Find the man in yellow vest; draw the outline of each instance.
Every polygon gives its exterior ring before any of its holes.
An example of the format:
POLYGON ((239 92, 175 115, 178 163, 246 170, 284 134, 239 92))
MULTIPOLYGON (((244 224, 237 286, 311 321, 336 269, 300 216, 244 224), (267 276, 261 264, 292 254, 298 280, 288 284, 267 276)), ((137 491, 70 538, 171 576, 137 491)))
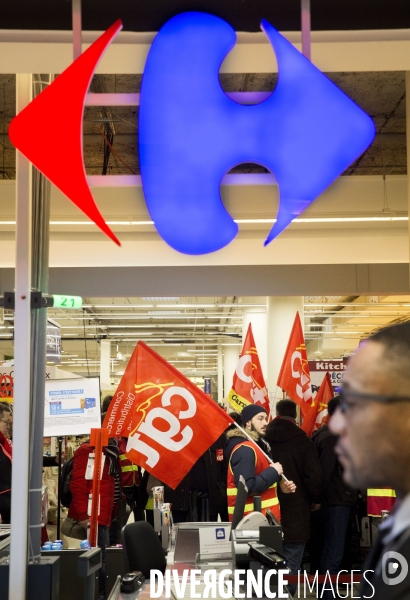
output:
POLYGON ((270 458, 270 448, 267 442, 263 439, 268 422, 268 416, 266 410, 258 404, 250 404, 244 408, 241 415, 243 427, 254 441, 250 441, 240 429, 236 428, 227 432, 228 441, 225 451, 226 456, 229 460, 227 483, 228 518, 232 521, 237 492, 239 477, 243 476, 249 493, 245 506, 244 516, 253 511, 253 496, 258 495, 262 497, 262 511, 264 515, 269 508, 279 521, 280 519, 279 502, 277 496, 277 484, 280 480, 280 485, 283 492, 288 493, 294 492, 296 487, 294 483, 281 480, 283 471, 281 463, 271 463, 270 458))

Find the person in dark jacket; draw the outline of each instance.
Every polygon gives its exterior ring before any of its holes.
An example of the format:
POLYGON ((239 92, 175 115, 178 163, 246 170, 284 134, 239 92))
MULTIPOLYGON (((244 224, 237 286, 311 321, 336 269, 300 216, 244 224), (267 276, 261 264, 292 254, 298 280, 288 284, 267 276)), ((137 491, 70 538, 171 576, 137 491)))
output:
POLYGON ((224 449, 226 442, 226 437, 223 433, 198 460, 192 468, 188 475, 191 494, 191 515, 192 521, 218 521, 218 514, 223 522, 228 521, 228 517, 226 493, 227 462, 224 456, 224 449))
MULTIPOLYGON (((284 494, 280 488, 278 493, 281 510, 281 522, 284 536, 283 551, 291 574, 297 574, 300 567, 306 542, 310 535, 310 516, 312 505, 318 504, 320 495, 322 471, 316 447, 312 441, 296 423, 296 404, 291 400, 287 399, 279 401, 276 407, 277 416, 267 427, 265 438, 271 448, 272 454, 282 465, 287 477, 293 480, 297 487, 295 494, 284 494)), ((296 590, 296 584, 291 584, 287 587, 292 596, 296 590)))
MULTIPOLYGON (((224 449, 226 441, 225 434, 222 434, 198 460, 176 488, 175 490, 164 484, 164 502, 171 503, 174 523, 189 521, 217 521, 219 514, 221 521, 228 521, 226 494, 226 483, 227 463, 224 459, 224 449)), ((143 490, 147 488, 149 473, 145 471, 141 484, 143 490)), ((147 521, 153 524, 152 511, 147 506, 147 521)), ((145 499, 148 500, 148 493, 145 499)))
POLYGON ((10 524, 11 498, 12 459, 12 447, 8 438, 12 425, 12 415, 8 406, 4 403, 0 403, 0 513, 3 524, 10 524))
MULTIPOLYGON (((326 424, 313 434, 312 439, 317 448, 322 469, 321 504, 321 508, 317 516, 323 522, 324 530, 324 544, 321 556, 319 571, 323 574, 327 571, 331 574, 339 573, 344 552, 346 534, 350 518, 351 508, 355 505, 357 498, 357 492, 348 487, 343 478, 343 469, 336 455, 335 448, 337 441, 337 437, 331 433, 327 424, 326 424)), ((328 402, 328 412, 331 417, 340 405, 340 397, 336 396, 328 402)), ((333 592, 324 590, 322 598, 333 598, 333 592)))

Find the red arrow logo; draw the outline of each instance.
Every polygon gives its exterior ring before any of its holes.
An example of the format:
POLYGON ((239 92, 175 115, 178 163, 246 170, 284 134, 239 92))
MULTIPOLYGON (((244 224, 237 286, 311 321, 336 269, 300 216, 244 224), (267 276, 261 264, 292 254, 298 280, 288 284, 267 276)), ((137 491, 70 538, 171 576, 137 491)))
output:
POLYGON ((98 62, 111 41, 122 28, 122 21, 118 20, 21 112, 12 121, 8 131, 10 140, 17 149, 108 236, 120 246, 120 242, 105 222, 94 200, 87 182, 83 159, 83 117, 85 97, 98 62))

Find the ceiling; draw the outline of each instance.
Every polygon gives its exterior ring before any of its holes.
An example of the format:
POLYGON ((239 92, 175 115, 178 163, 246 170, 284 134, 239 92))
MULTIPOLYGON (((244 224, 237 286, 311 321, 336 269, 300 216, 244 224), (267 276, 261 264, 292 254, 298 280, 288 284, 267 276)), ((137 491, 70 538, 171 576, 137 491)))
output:
MULTIPOLYGON (((155 297, 129 298, 84 298, 83 310, 48 309, 48 316, 61 326, 63 354, 61 368, 77 374, 100 373, 100 342, 104 339, 111 340, 111 373, 112 381, 118 382, 138 340, 142 339, 181 371, 191 377, 215 376, 217 372, 218 344, 222 346, 222 354, 228 346, 236 346, 239 354, 242 344, 242 325, 244 312, 250 309, 266 311, 266 297, 155 297)), ((382 326, 410 319, 410 296, 307 296, 304 300, 304 327, 309 359, 334 359, 349 355, 357 346, 359 341, 382 326)), ((12 355, 13 312, 6 311, 4 323, 0 330, 0 352, 5 356, 12 355)))
MULTIPOLYGON (((125 31, 157 31, 169 18, 178 13, 186 11, 198 11, 209 12, 228 20, 237 31, 259 31, 260 18, 265 18, 281 31, 295 31, 300 29, 300 0, 223 0, 174 0, 170 1, 158 0, 143 1, 139 0, 82 0, 82 21, 84 30, 104 30, 118 18, 122 18, 125 31)), ((311 0, 312 30, 385 29, 405 28, 410 26, 410 5, 408 0, 397 0, 393 3, 389 0, 311 0)), ((0 26, 4 29, 19 29, 66 30, 71 28, 71 2, 67 0, 13 0, 13 2, 3 2, 0 26)))
MULTIPOLYGON (((49 310, 49 317, 61 324, 63 344, 63 368, 79 374, 99 372, 100 340, 111 339, 112 377, 118 380, 138 339, 143 339, 189 376, 216 375, 218 346, 236 345, 239 353, 241 345, 243 314, 248 307, 266 308, 266 297, 198 297, 111 297, 86 297, 82 311, 49 310)), ((242 0, 219 2, 215 0, 182 0, 165 3, 159 0, 144 3, 127 0, 83 0, 83 30, 105 30, 116 18, 123 18, 125 31, 155 31, 173 15, 186 10, 206 10, 224 18, 239 31, 259 31, 260 18, 265 18, 282 31, 298 31, 300 27, 300 0, 242 0)), ((402 176, 407 174, 405 75, 403 71, 368 71, 364 72, 332 72, 327 75, 374 119, 377 134, 372 146, 343 174, 349 176, 402 176)), ((410 318, 410 296, 305 296, 305 332, 309 357, 337 358, 352 352, 362 338, 382 325, 410 318)), ((86 107, 84 115, 84 163, 88 175, 112 175, 139 174, 138 147, 138 107, 86 107)), ((392 11, 392 2, 368 0, 311 0, 312 29, 318 31, 410 28, 410 3, 406 0, 396 0, 392 11)), ((2 8, 2 29, 70 30, 71 26, 71 2, 64 0, 15 0, 2 8)), ((16 92, 14 75, 0 75, 0 179, 15 180, 15 152, 7 137, 8 125, 15 114, 16 92)), ((219 78, 224 91, 274 91, 278 75, 269 73, 222 73, 219 78)), ((140 91, 142 75, 113 74, 95 75, 91 87, 92 92, 135 93, 140 91)), ((12 313, 6 313, 0 332, 0 354, 12 355, 12 313)), ((259 165, 246 164, 235 168, 235 172, 264 171, 259 165)), ((261 217, 248 201, 246 218, 261 217)), ((389 211, 389 193, 384 187, 383 210, 389 211)), ((11 226, 0 235, 11 237, 11 226)), ((321 226, 315 226, 314 236, 318 236, 321 226)), ((64 232, 70 242, 67 226, 63 223, 64 232)), ((254 231, 244 232, 251 237, 254 231)), ((61 129, 65 126, 62 116, 61 129)))
MULTIPOLYGON (((407 173, 406 159, 405 110, 406 101, 404 72, 356 72, 352 73, 329 73, 329 77, 373 118, 377 133, 375 140, 368 150, 346 170, 345 175, 398 175, 407 173)), ((83 126, 84 161, 87 175, 110 175, 139 174, 138 145, 138 107, 86 107, 83 126)), ((15 75, 0 75, 0 179, 15 179, 15 151, 7 137, 8 126, 15 113, 15 75)), ((243 74, 220 74, 221 85, 226 92, 247 91, 273 91, 277 80, 277 74, 245 73, 243 74)), ((139 93, 142 75, 113 75, 95 75, 90 90, 98 93, 139 93)), ((258 165, 247 164, 236 167, 232 172, 267 172, 258 165)))

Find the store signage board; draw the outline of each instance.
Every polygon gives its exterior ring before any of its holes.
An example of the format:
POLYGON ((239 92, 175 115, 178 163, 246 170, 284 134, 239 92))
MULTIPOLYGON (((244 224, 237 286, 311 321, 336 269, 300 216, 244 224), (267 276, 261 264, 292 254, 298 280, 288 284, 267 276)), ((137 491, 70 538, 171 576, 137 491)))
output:
POLYGON ((342 358, 344 359, 324 360, 308 360, 313 396, 317 392, 322 382, 326 372, 328 371, 332 382, 332 386, 336 392, 338 388, 342 385, 344 374, 347 368, 348 358, 342 358))
POLYGON ((63 380, 54 380, 46 381, 45 388, 44 436, 79 435, 90 433, 91 428, 101 428, 100 381, 97 377, 63 380))
MULTIPOLYGON (((268 98, 259 104, 247 105, 237 103, 226 95, 219 85, 218 74, 222 62, 236 42, 236 34, 230 25, 218 17, 201 12, 188 12, 172 17, 159 31, 149 51, 144 71, 140 99, 139 122, 139 151, 143 192, 151 217, 160 236, 176 251, 192 255, 214 252, 228 245, 236 236, 238 227, 222 203, 220 189, 222 178, 231 168, 245 162, 258 163, 273 173, 279 186, 280 202, 276 221, 265 241, 265 245, 272 241, 326 189, 372 142, 375 132, 374 123, 366 114, 266 21, 260 23, 276 56, 279 74, 277 87, 268 98)), ((102 54, 122 26, 120 20, 112 26, 12 121, 8 132, 12 143, 70 199, 112 239, 119 243, 99 212, 88 186, 83 163, 82 140, 82 121, 85 97, 94 71, 102 54), (39 126, 43 132, 40 138, 35 134, 39 126)))

